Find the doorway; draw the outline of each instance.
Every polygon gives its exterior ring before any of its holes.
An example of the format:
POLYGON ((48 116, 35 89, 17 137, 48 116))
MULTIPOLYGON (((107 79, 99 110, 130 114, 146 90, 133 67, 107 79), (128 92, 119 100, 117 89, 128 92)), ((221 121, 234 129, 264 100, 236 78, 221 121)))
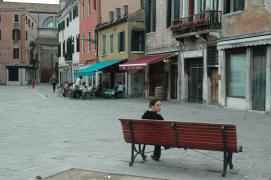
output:
POLYGON ((186 62, 186 67, 188 78, 188 102, 195 103, 202 103, 203 99, 203 60, 202 58, 198 58, 196 59, 187 59, 186 62))

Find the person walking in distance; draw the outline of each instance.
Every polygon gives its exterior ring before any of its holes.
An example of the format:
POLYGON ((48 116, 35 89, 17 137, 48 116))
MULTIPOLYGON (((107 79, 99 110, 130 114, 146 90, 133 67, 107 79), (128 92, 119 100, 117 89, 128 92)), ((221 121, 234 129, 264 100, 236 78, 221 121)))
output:
POLYGON ((54 72, 52 76, 51 76, 49 81, 52 85, 53 89, 53 93, 55 93, 56 85, 58 81, 57 77, 56 76, 54 72))
MULTIPOLYGON (((161 102, 157 99, 155 99, 150 101, 149 106, 150 109, 145 112, 142 117, 142 119, 146 119, 159 120, 164 120, 164 118, 160 115, 161 109, 161 102)), ((154 149, 154 151, 152 156, 151 156, 153 160, 158 161, 159 161, 161 154, 161 146, 156 146, 155 144, 154 149)), ((146 147, 142 148, 145 149, 145 148, 146 147)))

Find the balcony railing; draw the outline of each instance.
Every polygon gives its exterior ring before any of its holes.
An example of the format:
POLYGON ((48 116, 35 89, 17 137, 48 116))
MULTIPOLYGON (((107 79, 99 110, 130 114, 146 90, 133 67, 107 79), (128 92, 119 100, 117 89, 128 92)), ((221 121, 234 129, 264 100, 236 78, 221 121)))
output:
POLYGON ((211 29, 221 29, 221 22, 222 12, 220 11, 204 11, 202 13, 187 17, 176 20, 174 20, 172 25, 171 28, 172 32, 182 34, 194 32, 211 29))

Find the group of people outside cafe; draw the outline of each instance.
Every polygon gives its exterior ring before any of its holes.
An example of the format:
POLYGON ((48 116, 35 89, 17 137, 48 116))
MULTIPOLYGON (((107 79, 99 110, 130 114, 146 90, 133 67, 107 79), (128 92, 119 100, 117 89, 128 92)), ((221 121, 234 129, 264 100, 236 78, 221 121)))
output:
POLYGON ((94 96, 97 97, 98 96, 103 97, 101 96, 113 98, 119 97, 119 96, 124 93, 124 85, 120 82, 118 82, 117 86, 113 89, 109 89, 106 82, 105 81, 97 86, 98 87, 93 87, 91 83, 89 84, 88 84, 84 81, 82 76, 79 76, 74 83, 65 82, 56 87, 58 80, 56 75, 55 73, 50 77, 49 82, 52 86, 54 94, 56 90, 64 96, 64 97, 69 96, 76 98, 77 97, 90 97, 94 96))

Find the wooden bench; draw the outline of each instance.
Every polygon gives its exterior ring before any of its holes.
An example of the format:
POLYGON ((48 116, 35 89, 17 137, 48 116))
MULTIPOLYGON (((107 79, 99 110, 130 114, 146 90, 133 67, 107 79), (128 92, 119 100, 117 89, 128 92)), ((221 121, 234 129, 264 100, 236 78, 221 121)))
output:
POLYGON ((132 119, 120 119, 122 126, 123 130, 123 134, 125 142, 131 143, 131 160, 129 165, 132 166, 137 155, 141 155, 144 161, 146 157, 144 154, 145 148, 146 147, 142 145, 156 145, 180 148, 189 149, 196 149, 205 150, 220 151, 224 152, 224 156, 222 176, 226 177, 227 167, 233 168, 232 159, 233 153, 237 153, 242 151, 242 146, 237 146, 237 139, 236 126, 232 124, 219 124, 205 123, 189 122, 152 120, 132 119), (135 146, 138 145, 138 148, 135 146))

